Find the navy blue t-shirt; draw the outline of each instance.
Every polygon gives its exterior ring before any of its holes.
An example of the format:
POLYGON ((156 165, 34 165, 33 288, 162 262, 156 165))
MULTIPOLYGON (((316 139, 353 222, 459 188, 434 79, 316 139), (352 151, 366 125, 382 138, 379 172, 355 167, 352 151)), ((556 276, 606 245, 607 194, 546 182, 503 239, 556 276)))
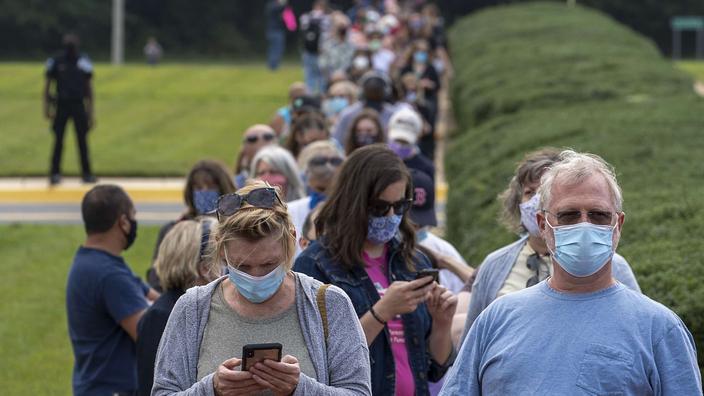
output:
POLYGON ((75 360, 73 375, 73 395, 111 395, 115 392, 135 392, 137 387, 135 344, 126 331, 120 326, 119 322, 147 307, 145 296, 149 289, 139 278, 134 275, 122 258, 101 250, 79 247, 68 276, 66 299, 69 335, 72 343, 75 360))

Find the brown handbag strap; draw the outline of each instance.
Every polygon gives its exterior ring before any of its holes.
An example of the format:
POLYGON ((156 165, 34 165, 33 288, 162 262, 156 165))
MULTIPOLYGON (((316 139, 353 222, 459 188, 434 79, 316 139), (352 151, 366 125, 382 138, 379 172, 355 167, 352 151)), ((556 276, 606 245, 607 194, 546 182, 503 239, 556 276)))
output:
POLYGON ((319 311, 321 315, 323 327, 325 343, 327 350, 328 343, 328 339, 329 331, 327 314, 325 293, 326 294, 327 288, 331 285, 327 284, 322 284, 319 288, 317 292, 317 297, 316 299, 319 311))

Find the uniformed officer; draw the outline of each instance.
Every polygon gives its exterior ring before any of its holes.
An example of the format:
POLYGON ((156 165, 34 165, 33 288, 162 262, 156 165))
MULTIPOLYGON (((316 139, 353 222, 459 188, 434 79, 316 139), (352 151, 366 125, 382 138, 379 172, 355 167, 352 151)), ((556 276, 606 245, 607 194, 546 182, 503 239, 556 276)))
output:
POLYGON ((94 124, 93 111, 93 92, 91 82, 93 67, 88 57, 78 51, 79 39, 75 34, 66 34, 63 38, 64 53, 49 59, 46 65, 46 78, 44 90, 44 112, 46 117, 53 121, 52 129, 55 137, 53 152, 51 158, 50 181, 52 185, 60 183, 61 173, 60 169, 65 128, 69 119, 73 120, 76 133, 80 156, 83 182, 94 183, 96 179, 91 170, 87 142, 87 136, 88 132, 94 124), (56 96, 50 95, 51 81, 56 82, 56 96))

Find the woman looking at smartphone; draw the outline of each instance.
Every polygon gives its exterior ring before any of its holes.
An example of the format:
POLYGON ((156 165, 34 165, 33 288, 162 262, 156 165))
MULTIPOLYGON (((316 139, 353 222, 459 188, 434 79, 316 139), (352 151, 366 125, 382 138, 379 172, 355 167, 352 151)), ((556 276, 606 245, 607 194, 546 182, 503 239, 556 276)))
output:
POLYGON ((214 234, 214 262, 226 264, 229 274, 203 286, 191 288, 179 299, 169 319, 158 351, 152 395, 165 395, 184 391, 195 394, 229 395, 236 394, 314 395, 319 394, 370 395, 369 356, 364 334, 348 297, 339 288, 331 287, 319 294, 321 283, 305 275, 292 272, 291 268, 295 249, 295 231, 283 202, 276 189, 264 182, 258 181, 231 194, 221 196, 217 203, 218 227, 214 234), (265 360, 256 364, 247 371, 242 371, 242 350, 246 344, 279 343, 283 345, 281 361, 265 360), (319 306, 325 307, 327 321, 321 313, 319 306))
POLYGON ((323 282, 337 285, 348 294, 360 319, 370 351, 373 395, 428 395, 428 381, 438 381, 455 358, 450 338, 450 328, 457 301, 454 295, 428 277, 415 279, 417 272, 430 267, 429 260, 415 249, 415 236, 407 215, 412 202, 413 188, 408 170, 400 159, 388 148, 378 144, 358 148, 344 163, 330 196, 320 211, 315 223, 318 240, 312 243, 296 260, 295 270, 308 274, 323 282))

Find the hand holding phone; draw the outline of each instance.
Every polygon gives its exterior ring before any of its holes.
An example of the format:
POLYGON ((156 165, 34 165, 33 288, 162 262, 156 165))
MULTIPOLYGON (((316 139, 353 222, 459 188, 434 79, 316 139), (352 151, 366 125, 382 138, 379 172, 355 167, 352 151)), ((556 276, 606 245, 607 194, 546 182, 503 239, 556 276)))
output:
POLYGON ((282 352, 282 345, 279 343, 268 343, 264 344, 248 344, 243 347, 242 360, 243 361, 242 368, 243 371, 249 371, 256 363, 261 362, 267 359, 278 362, 281 362, 282 352))
POLYGON ((432 281, 439 283, 439 271, 438 269, 430 268, 426 268, 428 269, 423 269, 416 274, 416 279, 419 279, 427 277, 432 277, 432 281))

